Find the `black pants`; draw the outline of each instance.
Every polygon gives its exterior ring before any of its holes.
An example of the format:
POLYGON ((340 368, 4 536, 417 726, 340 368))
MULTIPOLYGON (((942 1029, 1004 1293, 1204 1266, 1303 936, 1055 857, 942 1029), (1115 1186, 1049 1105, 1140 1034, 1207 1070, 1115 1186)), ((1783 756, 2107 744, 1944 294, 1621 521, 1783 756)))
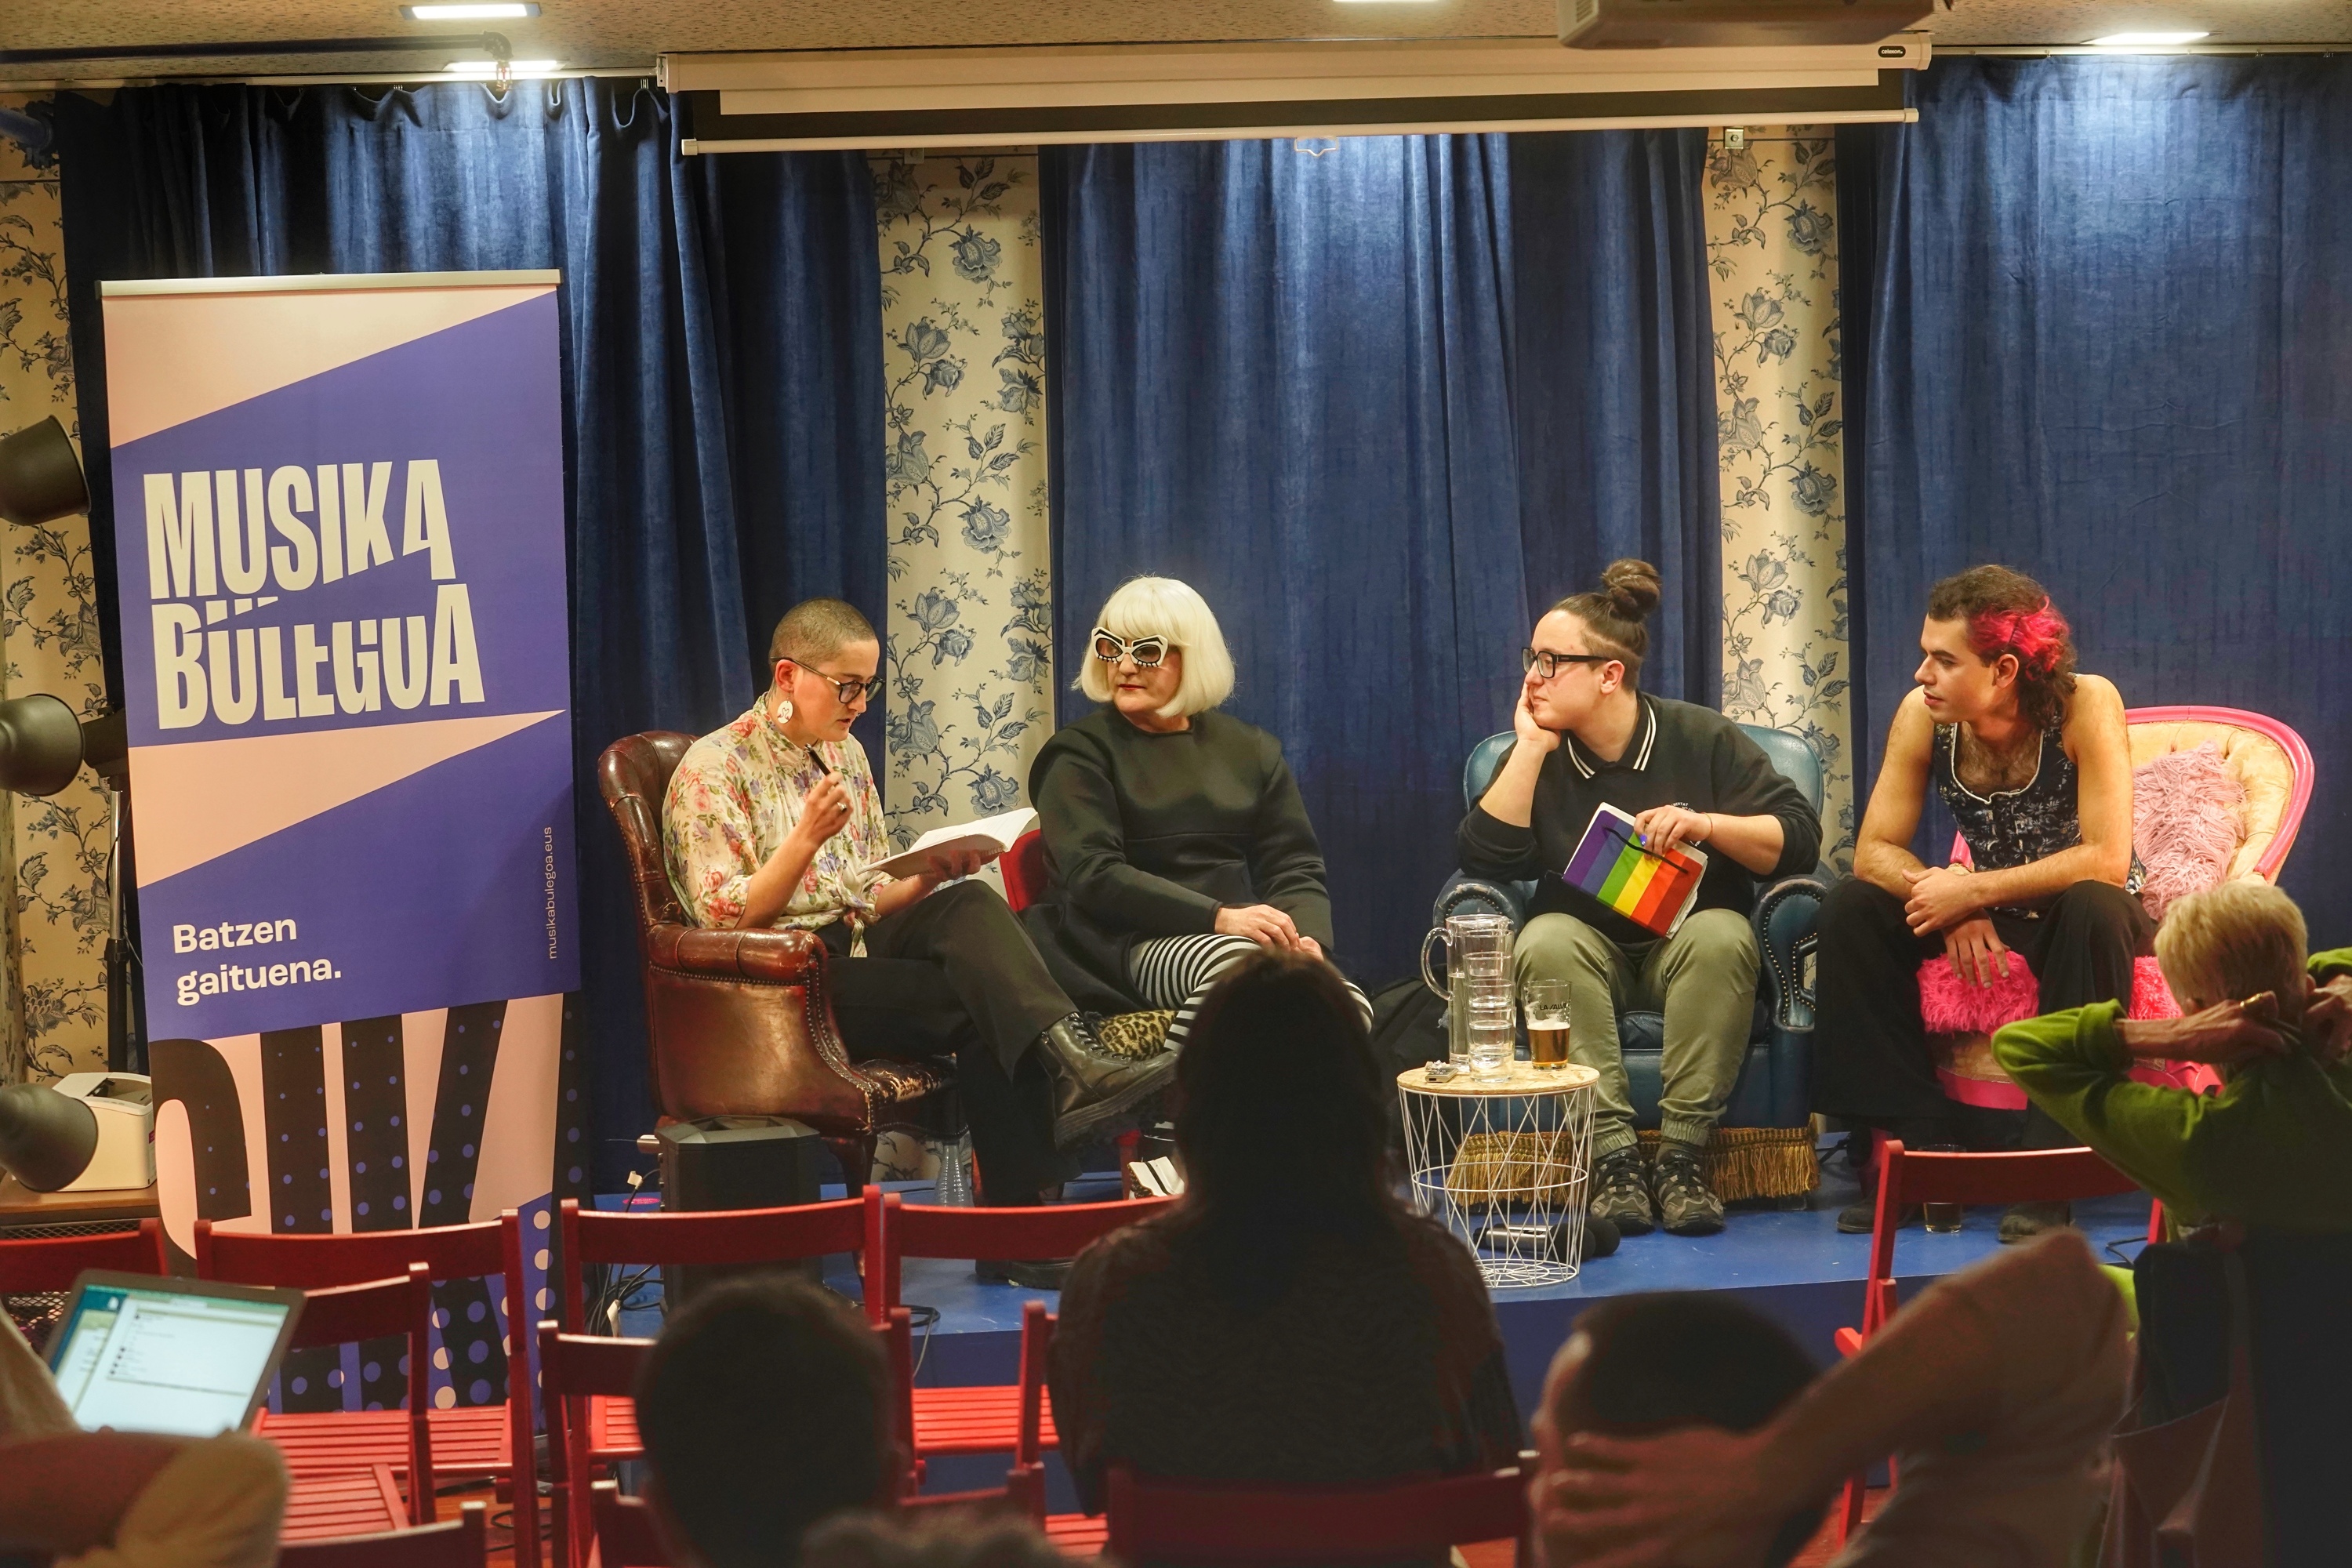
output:
MULTIPOLYGON (((1922 961, 1945 952, 1944 934, 1916 935, 1906 922, 1904 900, 1869 882, 1852 877, 1832 888, 1820 912, 1817 960, 1814 1103, 1817 1110, 1887 1130, 1906 1142, 1960 1142, 1963 1123, 1975 1121, 1944 1094, 1930 1057, 1916 975, 1922 961)), ((2038 981, 2043 1013, 2131 996, 2135 959, 2151 950, 2154 925, 2137 898, 2111 884, 2084 880, 2070 887, 2035 918, 2000 912, 1989 915, 2003 945, 2025 959, 2038 981)), ((2035 1106, 2024 1112, 2022 1148, 2073 1147, 2078 1141, 2035 1106)))
POLYGON ((983 883, 963 882, 948 886, 866 928, 866 958, 846 957, 851 933, 842 921, 822 928, 819 934, 836 956, 832 967, 835 1014, 852 1058, 953 1056, 988 1203, 1027 1204, 1042 1190, 1074 1174, 1055 1145, 1052 1083, 1031 1046, 1048 1026, 1077 1009, 1049 976, 1034 945, 1001 897, 983 883))

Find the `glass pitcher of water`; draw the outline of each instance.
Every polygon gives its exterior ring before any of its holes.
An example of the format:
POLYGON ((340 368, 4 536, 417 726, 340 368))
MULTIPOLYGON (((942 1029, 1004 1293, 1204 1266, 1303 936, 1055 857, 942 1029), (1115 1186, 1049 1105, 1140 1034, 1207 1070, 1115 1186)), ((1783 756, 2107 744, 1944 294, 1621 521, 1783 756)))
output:
POLYGON ((1433 929, 1425 937, 1421 954, 1421 973, 1426 985, 1448 1003, 1449 1055, 1453 1064, 1484 1077, 1505 1072, 1513 1058, 1515 1039, 1515 999, 1512 974, 1513 921, 1505 914, 1466 913, 1449 917, 1443 927, 1433 929), (1432 947, 1442 942, 1446 951, 1446 984, 1441 985, 1431 965, 1432 947))

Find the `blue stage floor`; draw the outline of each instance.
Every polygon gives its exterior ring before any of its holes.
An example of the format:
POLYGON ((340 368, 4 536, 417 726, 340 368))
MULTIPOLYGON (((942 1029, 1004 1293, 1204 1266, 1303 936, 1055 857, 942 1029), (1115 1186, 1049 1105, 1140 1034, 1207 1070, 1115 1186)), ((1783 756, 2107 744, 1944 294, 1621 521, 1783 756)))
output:
MULTIPOLYGON (((1858 1321, 1871 1237, 1837 1232, 1835 1215, 1859 1194, 1842 1162, 1824 1160, 1823 1181, 1811 1210, 1733 1209, 1720 1236, 1689 1239, 1659 1233, 1625 1239, 1616 1255, 1590 1260, 1576 1279, 1559 1286, 1496 1290, 1495 1300, 1521 1415, 1533 1410, 1549 1362, 1585 1304, 1597 1299, 1649 1290, 1734 1290, 1785 1326, 1824 1364, 1835 1357, 1834 1330, 1858 1321)), ((919 1386, 1010 1384, 1017 1377, 1021 1306, 1034 1295, 1053 1306, 1055 1294, 980 1281, 966 1262, 909 1258, 902 1270, 902 1300, 939 1310, 940 1321, 928 1335, 918 1331, 919 1386)), ((1895 1272, 1907 1291, 1995 1250, 1998 1208, 1971 1209, 1960 1233, 1933 1236, 1916 1227, 1901 1232, 1895 1249, 1895 1272)), ((2149 1204, 2143 1194, 2076 1205, 2075 1220, 2105 1262, 2127 1263, 2146 1237, 2149 1204)), ((1001 1460, 935 1461, 929 1486, 940 1489, 987 1485, 1001 1478, 1001 1460)), ((854 1299, 860 1288, 846 1256, 828 1259, 827 1284, 854 1299)), ((1074 1186, 1068 1196, 1080 1202, 1113 1196, 1117 1187, 1108 1178, 1074 1186)), ((625 1313, 624 1332, 651 1333, 658 1323, 654 1310, 625 1313)), ((908 1186, 909 1201, 923 1201, 928 1188, 908 1186)), ((1067 1506, 1067 1493, 1057 1484, 1055 1508, 1067 1506)))

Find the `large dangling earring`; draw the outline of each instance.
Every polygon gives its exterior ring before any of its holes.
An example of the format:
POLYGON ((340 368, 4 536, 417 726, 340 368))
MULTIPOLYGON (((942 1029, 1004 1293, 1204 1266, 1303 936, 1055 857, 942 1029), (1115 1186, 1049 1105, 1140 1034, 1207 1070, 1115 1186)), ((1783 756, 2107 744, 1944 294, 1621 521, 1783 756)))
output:
POLYGON ((780 697, 777 703, 776 711, 778 721, 781 724, 789 722, 794 715, 794 706, 790 699, 780 697))

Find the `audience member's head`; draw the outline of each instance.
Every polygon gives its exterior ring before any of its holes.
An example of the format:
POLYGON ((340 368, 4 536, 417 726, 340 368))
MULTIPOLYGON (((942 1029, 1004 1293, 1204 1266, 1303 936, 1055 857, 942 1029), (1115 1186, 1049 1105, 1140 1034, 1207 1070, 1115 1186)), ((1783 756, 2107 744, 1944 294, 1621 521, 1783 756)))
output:
POLYGON ((2276 994, 2282 1017, 2291 1022, 2301 1016, 2307 989, 2305 922, 2291 897, 2266 882, 2231 881, 2186 896, 2170 905, 2156 936, 2156 951, 2165 979, 2185 1012, 2193 1013, 2227 1001, 2242 1001, 2266 991, 2276 994))
POLYGON ((1186 1173, 1185 1221, 1234 1294, 1251 1290, 1253 1272, 1267 1276, 1262 1289, 1281 1291, 1309 1235, 1393 1236, 1399 1207, 1388 1185, 1384 1102, 1363 1019, 1337 971, 1320 958, 1266 950, 1242 959, 1212 986, 1201 1006, 1176 1070, 1176 1139, 1186 1173))
MULTIPOLYGON (((1552 1365, 1535 1425, 1549 1464, 1556 1464, 1565 1440, 1580 1431, 1639 1437, 1704 1424, 1743 1434, 1762 1426, 1814 1378, 1815 1367, 1788 1332, 1758 1312, 1718 1292, 1637 1294, 1610 1299, 1584 1311, 1552 1365)), ((1761 1563, 1779 1568, 1801 1550, 1818 1527, 1826 1501, 1807 1499, 1791 1511, 1761 1563)))
MULTIPOLYGON (((1995 688, 2013 682, 2019 715, 2035 730, 2044 730, 2063 717, 2074 688, 2076 654, 2069 625, 2042 586, 2031 577, 2003 566, 1987 563, 1940 580, 1930 589, 1922 647, 1932 660, 1943 640, 1953 640, 1975 657, 1989 683, 1995 688), (1938 627, 1958 627, 1958 637, 1937 636, 1938 627)), ((1964 681, 1946 695, 1960 698, 1959 705, 1937 715, 1938 721, 1978 718, 1964 681)))
POLYGON ((961 1511, 847 1515, 824 1522, 811 1531, 803 1546, 802 1568, 1066 1568, 1067 1561, 1032 1523, 1015 1518, 978 1516, 961 1511))
POLYGON ((647 1497, 675 1563, 719 1568, 786 1568, 799 1561, 800 1541, 811 1525, 834 1514, 889 1502, 898 1463, 891 1419, 886 1360, 873 1332, 844 1302, 798 1279, 772 1276, 720 1283, 694 1299, 668 1320, 648 1357, 635 1392, 635 1416, 654 1477, 647 1497))

